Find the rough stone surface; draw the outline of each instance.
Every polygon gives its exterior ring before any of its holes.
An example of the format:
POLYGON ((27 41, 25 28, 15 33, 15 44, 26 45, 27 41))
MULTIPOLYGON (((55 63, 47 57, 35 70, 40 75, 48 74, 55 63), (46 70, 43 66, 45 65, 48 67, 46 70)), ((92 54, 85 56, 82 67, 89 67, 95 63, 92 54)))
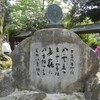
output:
POLYGON ((85 93, 79 92, 75 92, 71 94, 61 94, 63 93, 59 94, 60 93, 56 94, 47 94, 47 97, 42 100, 86 100, 84 94, 85 93))
POLYGON ((83 92, 75 92, 71 94, 57 93, 51 94, 45 93, 47 94, 43 93, 34 91, 29 91, 25 90, 19 91, 18 90, 12 93, 12 94, 5 97, 0 97, 0 100, 86 100, 83 92))
POLYGON ((96 74, 98 69, 98 61, 96 58, 95 52, 88 46, 74 33, 63 29, 51 28, 49 29, 45 29, 35 32, 33 36, 23 41, 22 42, 15 50, 13 53, 13 76, 18 86, 18 87, 26 89, 33 89, 35 88, 41 90, 45 92, 68 92, 79 91, 83 91, 84 87, 85 80, 92 76, 96 74))
POLYGON ((97 100, 100 100, 100 84, 99 82, 98 87, 97 92, 98 90, 97 95, 97 100))
POLYGON ((1 97, 0 100, 41 100, 46 97, 46 94, 44 93, 38 92, 34 91, 36 92, 32 91, 26 91, 28 90, 18 91, 18 90, 12 93, 12 94, 5 97, 1 97))
POLYGON ((98 97, 98 78, 95 76, 90 77, 86 82, 85 89, 85 94, 86 100, 99 100, 97 99, 98 97))
POLYGON ((16 88, 13 77, 12 78, 11 70, 7 70, 3 71, 3 73, 0 73, 0 97, 4 97, 12 93, 13 91, 14 93, 15 88, 16 88))
POLYGON ((12 69, 12 73, 15 80, 16 85, 20 88, 22 89, 26 88, 25 89, 29 88, 27 89, 31 89, 30 81, 29 74, 29 64, 30 60, 29 62, 30 58, 30 47, 31 37, 27 38, 27 39, 22 41, 18 46, 18 48, 17 46, 12 54, 12 58, 13 62, 12 67, 13 65, 12 69))
POLYGON ((97 94, 97 100, 100 100, 100 71, 96 74, 98 78, 98 84, 97 82, 95 90, 97 94))

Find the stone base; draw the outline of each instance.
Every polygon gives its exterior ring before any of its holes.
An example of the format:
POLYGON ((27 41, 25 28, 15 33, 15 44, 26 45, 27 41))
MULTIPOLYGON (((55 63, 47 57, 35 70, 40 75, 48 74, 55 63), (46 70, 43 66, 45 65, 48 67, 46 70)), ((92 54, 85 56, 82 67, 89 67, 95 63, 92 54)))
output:
POLYGON ((44 100, 42 99, 46 97, 46 94, 44 93, 42 93, 34 91, 21 90, 17 90, 16 88, 15 92, 14 92, 11 94, 5 97, 1 97, 0 100, 44 100))
POLYGON ((60 93, 56 94, 47 94, 46 98, 42 99, 45 100, 85 100, 84 93, 78 92, 80 93, 76 92, 75 93, 69 94, 64 94, 60 93))
POLYGON ((58 93, 50 94, 46 94, 41 92, 33 91, 21 90, 23 91, 19 90, 16 90, 16 91, 12 93, 12 94, 5 97, 1 97, 0 100, 85 100, 84 93, 78 92, 80 93, 76 92, 75 92, 71 94, 66 94, 58 93))

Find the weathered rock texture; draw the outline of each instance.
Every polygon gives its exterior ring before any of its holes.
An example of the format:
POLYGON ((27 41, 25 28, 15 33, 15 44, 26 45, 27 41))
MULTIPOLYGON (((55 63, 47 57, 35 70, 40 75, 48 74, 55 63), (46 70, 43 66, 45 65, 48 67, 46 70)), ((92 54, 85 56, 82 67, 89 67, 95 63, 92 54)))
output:
POLYGON ((30 54, 30 46, 31 38, 27 38, 26 40, 22 41, 20 45, 16 48, 15 49, 12 56, 13 63, 12 67, 13 65, 12 70, 13 70, 12 73, 15 80, 15 82, 19 88, 20 87, 22 89, 27 88, 25 89, 29 88, 28 89, 30 88, 31 90, 30 86, 30 83, 29 70, 30 54))
POLYGON ((25 40, 17 47, 13 53, 12 58, 13 56, 13 76, 18 87, 25 89, 37 89, 41 90, 45 92, 63 92, 67 93, 75 91, 84 91, 85 84, 84 86, 84 84, 86 80, 87 79, 91 76, 93 76, 97 73, 98 67, 98 61, 96 57, 95 52, 80 39, 79 36, 74 33, 63 29, 51 28, 49 29, 43 29, 34 33, 34 36, 30 37, 25 40))
POLYGON ((24 90, 22 91, 20 90, 19 92, 18 90, 14 92, 10 95, 5 97, 1 97, 0 100, 44 100, 42 99, 46 97, 46 94, 45 93, 41 93, 37 92, 24 90))
POLYGON ((46 98, 42 99, 45 100, 85 100, 85 98, 84 93, 80 92, 75 92, 71 94, 61 94, 63 93, 59 94, 60 93, 54 94, 47 94, 46 98))
POLYGON ((12 76, 11 71, 7 70, 3 73, 0 73, 0 97, 4 97, 10 94, 15 91, 16 86, 14 82, 14 80, 12 76))
POLYGON ((98 79, 95 75, 94 77, 90 77, 86 82, 85 87, 85 96, 86 100, 99 100, 98 97, 98 91, 100 88, 98 90, 98 79))
POLYGON ((62 94, 58 93, 50 94, 38 92, 32 91, 23 90, 21 91, 16 90, 16 91, 11 94, 11 95, 4 97, 0 97, 0 100, 85 100, 85 98, 84 93, 80 92, 75 92, 71 94, 67 94, 61 93, 62 94))

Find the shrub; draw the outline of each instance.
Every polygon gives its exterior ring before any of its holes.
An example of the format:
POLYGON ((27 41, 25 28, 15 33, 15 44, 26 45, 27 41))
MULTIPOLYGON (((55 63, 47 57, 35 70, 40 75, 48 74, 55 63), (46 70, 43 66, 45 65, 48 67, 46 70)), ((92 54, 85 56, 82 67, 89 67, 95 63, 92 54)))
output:
POLYGON ((12 66, 12 61, 11 57, 7 56, 3 54, 1 54, 0 57, 0 67, 3 69, 11 68, 12 66))

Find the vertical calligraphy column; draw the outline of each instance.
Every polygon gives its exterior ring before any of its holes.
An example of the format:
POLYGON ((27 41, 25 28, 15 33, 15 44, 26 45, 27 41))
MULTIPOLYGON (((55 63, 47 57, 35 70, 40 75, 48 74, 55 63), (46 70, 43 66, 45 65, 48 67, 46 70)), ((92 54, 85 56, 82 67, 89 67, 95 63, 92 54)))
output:
POLYGON ((47 47, 42 49, 41 55, 42 57, 41 56, 42 67, 41 65, 42 69, 42 72, 44 76, 47 75, 45 76, 49 76, 53 74, 54 64, 53 58, 54 60, 53 49, 52 51, 53 48, 49 46, 47 47))
POLYGON ((55 68, 55 76, 59 76, 60 74, 59 70, 60 68, 59 69, 60 65, 59 61, 60 57, 59 53, 60 53, 59 47, 56 47, 56 53, 55 58, 56 56, 55 68))
POLYGON ((63 62, 62 69, 63 74, 66 74, 66 69, 68 66, 67 67, 68 63, 67 65, 68 61, 68 54, 67 56, 69 49, 65 47, 62 49, 62 58, 63 62))
POLYGON ((35 58, 34 56, 35 60, 36 65, 35 63, 36 67, 36 71, 38 76, 40 76, 40 72, 39 63, 40 58, 39 60, 39 52, 37 47, 35 50, 35 58))
POLYGON ((70 74, 74 75, 74 55, 73 57, 74 50, 69 51, 71 52, 71 54, 70 58, 71 56, 70 61, 70 74))
POLYGON ((54 69, 54 63, 53 58, 54 60, 53 55, 54 55, 53 52, 53 48, 52 47, 48 47, 48 51, 47 55, 48 57, 47 63, 48 73, 49 76, 53 74, 52 70, 54 69))
POLYGON ((46 75, 45 70, 47 61, 46 60, 46 50, 48 49, 45 48, 43 49, 42 49, 41 53, 42 51, 42 55, 41 55, 42 57, 41 61, 42 63, 42 67, 41 65, 42 68, 41 67, 42 70, 42 75, 46 76, 44 75, 46 75))

